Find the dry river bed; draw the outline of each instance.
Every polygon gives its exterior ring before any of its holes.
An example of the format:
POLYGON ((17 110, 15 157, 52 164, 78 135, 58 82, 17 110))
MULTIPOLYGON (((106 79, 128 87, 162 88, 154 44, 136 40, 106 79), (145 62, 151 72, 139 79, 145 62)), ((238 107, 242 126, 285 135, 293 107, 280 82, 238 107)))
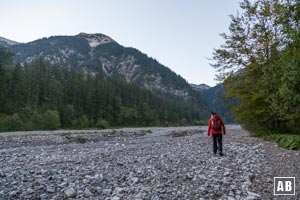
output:
POLYGON ((224 157, 212 155, 212 138, 207 136, 206 127, 172 127, 162 128, 158 127, 114 129, 106 130, 69 130, 22 132, 0 133, 0 199, 93 199, 105 200, 136 199, 148 199, 153 200, 168 199, 196 199, 200 200, 209 199, 224 199, 228 200, 239 199, 300 199, 300 158, 299 151, 291 151, 282 149, 274 143, 252 137, 238 125, 227 125, 227 135, 223 137, 224 157), (292 176, 296 178, 296 196, 273 196, 273 177, 286 177, 292 176))

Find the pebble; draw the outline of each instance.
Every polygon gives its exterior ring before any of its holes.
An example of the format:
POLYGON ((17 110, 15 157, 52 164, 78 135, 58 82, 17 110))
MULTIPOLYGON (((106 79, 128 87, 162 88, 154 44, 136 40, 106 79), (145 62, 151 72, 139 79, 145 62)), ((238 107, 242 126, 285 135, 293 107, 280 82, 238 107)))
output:
POLYGON ((102 194, 105 195, 110 195, 111 193, 111 189, 104 189, 103 191, 102 189, 102 194))
MULTIPOLYGON (((83 134, 79 132, 73 135, 86 138, 86 143, 68 143, 65 136, 51 133, 42 135, 5 137, 0 140, 0 199, 32 199, 36 198, 45 199, 64 199, 68 198, 117 200, 124 199, 149 199, 153 200, 168 199, 225 199, 229 200, 240 199, 272 199, 273 176, 273 170, 279 160, 270 160, 264 149, 264 143, 253 144, 257 139, 249 137, 247 133, 240 129, 228 128, 228 134, 224 139, 224 150, 225 156, 213 156, 211 151, 212 145, 212 139, 201 133, 199 127, 183 127, 151 128, 151 134, 138 134, 140 129, 125 129, 120 137, 117 132, 106 138, 100 133, 83 134), (170 137, 171 131, 189 130, 190 135, 182 137, 170 137), (21 138, 24 143, 17 143, 21 138)), ((280 159, 297 154, 293 152, 277 154, 284 155, 280 159)), ((300 166, 299 160, 295 159, 294 166, 300 166)), ((282 171, 287 170, 281 165, 282 171)), ((296 167, 289 170, 297 170, 296 167)))
POLYGON ((27 191, 28 194, 30 194, 34 193, 34 190, 32 188, 28 188, 27 191))
POLYGON ((77 193, 75 189, 71 188, 68 189, 64 191, 66 192, 64 192, 67 197, 69 198, 73 198, 77 196, 77 193))
POLYGON ((83 193, 84 197, 88 197, 87 198, 94 196, 94 194, 87 188, 86 188, 83 193))
POLYGON ((41 194, 40 197, 42 199, 47 199, 48 197, 48 195, 46 194, 41 194))
POLYGON ((258 198, 262 197, 258 194, 248 191, 247 192, 249 196, 260 197, 258 198))
POLYGON ((47 187, 46 191, 50 193, 55 193, 55 187, 51 186, 50 186, 48 187, 47 187))

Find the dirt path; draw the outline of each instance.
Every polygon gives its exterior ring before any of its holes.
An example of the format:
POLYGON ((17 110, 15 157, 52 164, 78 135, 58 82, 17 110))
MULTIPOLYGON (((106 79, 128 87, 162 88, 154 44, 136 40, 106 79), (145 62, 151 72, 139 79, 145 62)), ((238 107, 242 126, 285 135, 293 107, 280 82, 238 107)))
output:
POLYGON ((69 198, 84 199, 150 199, 154 200, 165 199, 299 199, 300 157, 298 151, 289 151, 278 148, 275 144, 251 137, 238 126, 227 126, 228 134, 223 138, 225 156, 221 157, 212 155, 211 137, 207 137, 205 127, 147 128, 132 128, 97 131, 72 131, 0 133, 0 199, 65 199, 69 198), (273 196, 273 179, 277 176, 296 176, 296 196, 273 196))

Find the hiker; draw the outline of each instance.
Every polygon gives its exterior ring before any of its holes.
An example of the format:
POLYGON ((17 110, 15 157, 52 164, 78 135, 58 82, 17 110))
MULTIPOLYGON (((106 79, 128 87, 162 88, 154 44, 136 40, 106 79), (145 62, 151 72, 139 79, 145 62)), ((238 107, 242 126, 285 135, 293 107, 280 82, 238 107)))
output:
POLYGON ((209 119, 208 126, 208 135, 209 137, 211 133, 212 134, 213 140, 213 153, 216 154, 218 149, 220 157, 221 156, 223 156, 222 147, 222 132, 225 136, 226 132, 224 123, 217 113, 211 112, 211 118, 209 119))

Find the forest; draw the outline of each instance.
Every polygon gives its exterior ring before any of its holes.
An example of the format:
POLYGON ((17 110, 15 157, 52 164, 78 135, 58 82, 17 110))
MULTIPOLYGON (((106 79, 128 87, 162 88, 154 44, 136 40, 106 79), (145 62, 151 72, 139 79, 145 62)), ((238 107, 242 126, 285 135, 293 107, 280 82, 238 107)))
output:
POLYGON ((214 50, 211 65, 216 68, 218 72, 217 79, 223 82, 226 88, 226 95, 231 101, 231 109, 238 123, 248 130, 257 135, 264 135, 264 137, 273 138, 280 140, 283 136, 276 136, 273 134, 288 134, 291 144, 296 137, 298 142, 300 145, 300 137, 294 136, 299 134, 300 129, 299 125, 300 119, 300 67, 300 5, 299 1, 293 0, 264 0, 252 2, 247 0, 244 0, 240 5, 242 12, 231 16, 231 23, 229 27, 229 33, 220 34, 226 42, 218 48, 214 50))
POLYGON ((128 83, 124 80, 118 77, 105 77, 99 73, 89 72, 83 68, 73 68, 59 64, 51 64, 47 62, 41 57, 28 64, 23 65, 19 64, 14 64, 10 61, 13 55, 8 49, 0 48, 0 131, 33 130, 49 130, 61 128, 69 129, 102 128, 126 126, 161 126, 195 124, 201 124, 204 113, 197 103, 193 102, 188 102, 179 97, 165 95, 140 87, 133 83, 128 83))

